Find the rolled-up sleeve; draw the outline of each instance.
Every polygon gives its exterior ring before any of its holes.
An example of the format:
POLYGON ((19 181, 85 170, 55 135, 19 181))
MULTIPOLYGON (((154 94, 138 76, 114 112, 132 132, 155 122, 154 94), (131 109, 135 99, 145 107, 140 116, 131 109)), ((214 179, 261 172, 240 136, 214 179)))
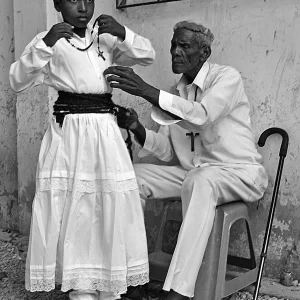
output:
POLYGON ((161 160, 167 162, 171 161, 171 160, 173 156, 173 151, 171 143, 169 137, 169 127, 167 126, 161 126, 158 132, 146 129, 146 137, 145 142, 143 148, 139 151, 138 156, 140 157, 144 157, 152 154, 161 160))
POLYGON ((21 56, 19 60, 13 63, 10 68, 9 75, 10 83, 13 90, 19 92, 29 87, 42 83, 45 75, 45 67, 49 62, 53 55, 53 49, 45 44, 42 38, 44 37, 45 33, 41 33, 32 40, 27 46, 21 56))

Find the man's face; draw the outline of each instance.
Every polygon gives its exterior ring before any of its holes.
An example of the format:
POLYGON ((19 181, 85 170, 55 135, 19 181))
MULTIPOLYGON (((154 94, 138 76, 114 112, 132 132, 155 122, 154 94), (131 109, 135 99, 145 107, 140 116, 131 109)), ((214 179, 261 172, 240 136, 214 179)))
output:
POLYGON ((75 27, 80 28, 85 28, 91 19, 93 15, 94 11, 94 0, 54 0, 55 7, 57 11, 60 11, 65 22, 66 22, 75 27))
POLYGON ((203 49, 199 45, 195 37, 195 33, 193 31, 183 28, 178 28, 174 33, 171 43, 171 47, 170 51, 172 58, 172 69, 175 74, 186 74, 190 73, 194 71, 199 71, 202 65, 208 57, 203 57, 203 49))

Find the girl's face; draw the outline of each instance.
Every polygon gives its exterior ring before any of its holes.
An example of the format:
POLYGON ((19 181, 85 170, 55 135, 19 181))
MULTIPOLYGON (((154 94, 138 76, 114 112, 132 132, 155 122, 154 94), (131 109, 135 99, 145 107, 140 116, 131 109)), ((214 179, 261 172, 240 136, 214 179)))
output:
POLYGON ((76 28, 86 28, 87 25, 91 19, 93 15, 94 11, 94 0, 55 0, 54 3, 55 7, 57 11, 61 12, 64 22, 68 23, 76 28))

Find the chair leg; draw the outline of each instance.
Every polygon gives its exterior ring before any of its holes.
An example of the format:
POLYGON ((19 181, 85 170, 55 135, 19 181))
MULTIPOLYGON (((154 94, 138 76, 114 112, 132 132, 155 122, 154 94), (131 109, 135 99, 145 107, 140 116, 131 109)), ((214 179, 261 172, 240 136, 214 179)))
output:
POLYGON ((247 207, 245 203, 241 202, 234 202, 236 203, 227 204, 217 207, 214 224, 205 253, 202 264, 200 268, 195 288, 195 295, 194 300, 202 300, 206 299, 213 300, 219 300, 231 294, 252 283, 252 279, 256 272, 255 267, 255 256, 250 231, 247 207), (232 226, 236 221, 241 219, 245 220, 247 232, 250 254, 250 258, 229 256, 228 254, 230 231, 232 226), (245 275, 237 277, 232 280, 226 281, 226 277, 227 265, 231 263, 232 261, 234 265, 249 269, 245 275))
POLYGON ((218 270, 220 262, 221 256, 221 250, 220 252, 222 241, 223 243, 220 233, 223 233, 224 220, 224 216, 221 211, 217 210, 212 231, 210 235, 202 263, 199 271, 198 276, 196 283, 195 288, 194 300, 201 300, 206 299, 213 300, 217 300, 217 290, 218 270))

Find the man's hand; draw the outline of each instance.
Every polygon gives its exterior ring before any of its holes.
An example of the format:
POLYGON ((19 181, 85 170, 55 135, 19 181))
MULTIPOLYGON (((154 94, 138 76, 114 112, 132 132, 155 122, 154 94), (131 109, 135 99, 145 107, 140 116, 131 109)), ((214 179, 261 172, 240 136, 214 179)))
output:
POLYGON ((139 121, 137 113, 132 109, 131 108, 127 109, 123 107, 119 107, 119 110, 117 114, 117 118, 118 126, 122 128, 130 130, 135 136, 138 142, 143 146, 145 142, 146 136, 146 132, 144 127, 139 121))
POLYGON ((95 20, 94 25, 97 23, 99 27, 98 28, 98 34, 108 33, 119 38, 123 41, 125 40, 126 31, 124 26, 120 24, 112 17, 111 16, 102 14, 95 20))
POLYGON ((139 121, 138 116, 134 109, 129 108, 127 109, 123 107, 118 107, 117 120, 119 128, 120 127, 124 129, 128 129, 132 131, 134 131, 139 125, 139 121))
POLYGON ((110 67, 104 71, 104 75, 107 76, 107 80, 112 88, 117 88, 122 90, 130 94, 144 98, 152 104, 158 107, 159 94, 159 90, 143 81, 141 77, 136 74, 131 68, 127 67, 118 66, 110 67))
POLYGON ((73 31, 73 27, 69 24, 65 22, 63 22, 54 25, 43 39, 43 40, 48 47, 53 47, 59 39, 63 38, 67 38, 68 39, 72 38, 74 34, 73 31))

